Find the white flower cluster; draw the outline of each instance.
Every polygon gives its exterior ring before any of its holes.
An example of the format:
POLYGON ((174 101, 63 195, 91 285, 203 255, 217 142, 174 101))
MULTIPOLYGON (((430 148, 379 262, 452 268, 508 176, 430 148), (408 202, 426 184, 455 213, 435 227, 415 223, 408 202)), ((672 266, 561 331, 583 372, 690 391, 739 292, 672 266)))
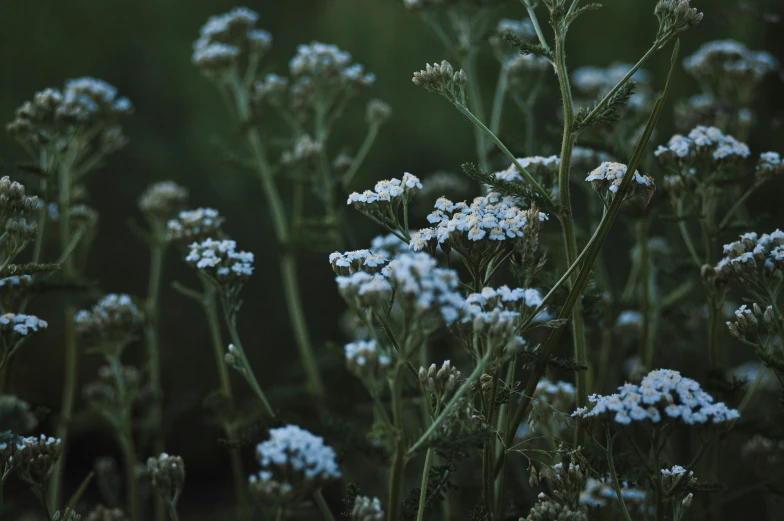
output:
MULTIPOLYGON (((572 86, 582 94, 588 97, 595 97, 608 93, 632 68, 633 64, 615 62, 605 68, 593 66, 585 66, 575 69, 572 75, 572 86)), ((650 82, 650 75, 647 71, 640 69, 631 77, 633 81, 644 84, 650 82)))
POLYGON ((26 337, 31 332, 36 333, 47 328, 49 323, 33 315, 9 313, 0 315, 0 333, 5 334, 12 333, 26 337))
POLYGON ((409 252, 409 245, 394 234, 392 234, 375 236, 371 241, 370 252, 380 255, 388 259, 392 259, 399 254, 409 252))
POLYGON ((114 338, 118 335, 131 335, 144 323, 144 316, 129 295, 123 294, 108 294, 89 310, 82 310, 77 313, 74 318, 77 332, 83 335, 114 338))
POLYGON ((529 54, 522 54, 518 53, 504 61, 503 65, 510 83, 512 86, 521 85, 531 77, 531 73, 542 72, 553 69, 550 62, 546 57, 529 54))
POLYGON ((738 161, 748 158, 750 154, 749 147, 732 136, 724 134, 721 130, 715 127, 708 127, 700 125, 691 130, 687 136, 676 134, 671 138, 666 146, 659 146, 654 154, 663 164, 679 172, 684 173, 696 158, 709 158, 719 164, 727 162, 738 161))
POLYGON ((365 249, 342 253, 338 252, 333 252, 329 257, 329 261, 334 271, 338 275, 349 275, 361 271, 372 273, 380 272, 388 263, 390 259, 379 253, 375 253, 365 249))
POLYGON ((492 192, 483 197, 476 197, 470 205, 463 202, 455 203, 443 197, 438 199, 434 206, 435 210, 426 217, 435 227, 421 230, 412 238, 411 249, 420 252, 425 246, 435 240, 439 244, 447 243, 460 251, 473 242, 481 241, 486 238, 492 241, 509 241, 523 237, 526 225, 529 219, 547 220, 548 216, 542 212, 532 215, 517 199, 492 192))
POLYGON ((352 64, 352 58, 349 53, 340 49, 336 46, 313 41, 310 45, 298 45, 297 54, 290 60, 289 65, 291 75, 296 78, 305 77, 310 81, 316 82, 333 81, 335 78, 361 86, 371 86, 375 81, 375 76, 371 73, 365 73, 362 64, 352 64))
POLYGON ((395 291, 396 301, 408 316, 438 317, 448 325, 458 319, 463 299, 459 291, 459 279, 457 273, 453 270, 438 267, 435 258, 423 253, 401 255, 391 261, 388 266, 384 268, 383 273, 395 291))
POLYGON ((761 153, 757 163, 757 175, 762 176, 775 176, 784 174, 784 164, 779 153, 770 151, 768 152, 761 153))
POLYGON ((398 204, 411 198, 421 189, 423 185, 417 177, 409 173, 404 173, 402 179, 394 178, 377 182, 373 190, 367 190, 361 193, 354 192, 349 195, 347 202, 348 205, 352 205, 359 210, 365 212, 382 211, 390 206, 390 204, 398 204))
POLYGON ((233 65, 244 50, 248 49, 252 52, 262 53, 268 51, 272 44, 272 36, 267 31, 259 30, 254 28, 259 17, 257 13, 245 7, 236 7, 229 12, 221 15, 210 17, 200 30, 200 36, 193 44, 192 62, 208 74, 224 70, 233 65))
MULTIPOLYGON (((591 182, 595 190, 606 189, 615 194, 618 190, 627 171, 627 165, 615 162, 605 162, 588 174, 584 181, 591 182)), ((655 185, 652 177, 647 175, 642 175, 635 170, 631 192, 655 190, 655 185)))
POLYGON ((642 315, 639 311, 633 310, 625 310, 620 313, 616 320, 615 325, 618 327, 639 327, 642 325, 643 319, 642 315))
MULTIPOLYGON (((579 500, 580 504, 586 505, 592 507, 605 507, 609 502, 617 502, 617 495, 612 483, 612 478, 608 478, 601 480, 592 477, 588 477, 585 488, 581 493, 579 500)), ((642 490, 633 488, 626 482, 621 482, 621 495, 625 502, 634 504, 640 506, 645 502, 646 496, 646 492, 642 490)))
POLYGON ((479 293, 472 293, 465 298, 460 309, 459 325, 469 325, 472 331, 488 332, 488 344, 505 349, 507 343, 514 340, 513 347, 519 347, 525 344, 525 340, 516 334, 522 316, 521 311, 527 308, 534 309, 543 303, 539 290, 519 288, 511 289, 505 285, 495 289, 487 286, 479 293))
POLYGON ((176 219, 170 220, 167 224, 167 235, 169 240, 180 242, 188 242, 196 240, 202 240, 219 232, 224 219, 215 209, 209 208, 199 208, 194 210, 182 211, 178 214, 176 219))
POLYGON ((372 498, 365 496, 357 496, 354 500, 354 505, 351 514, 351 521, 385 521, 385 514, 382 508, 380 500, 377 498, 372 498))
POLYGON ((590 395, 589 400, 593 405, 591 409, 581 407, 572 414, 579 418, 611 418, 618 424, 628 425, 635 421, 650 421, 654 423, 671 420, 675 421, 679 420, 686 424, 718 424, 734 420, 740 416, 737 410, 728 408, 723 402, 713 403, 713 399, 709 394, 702 390, 696 381, 682 376, 678 371, 663 369, 651 371, 643 378, 639 386, 628 383, 618 388, 620 392, 610 395, 590 395))
POLYGON ((741 235, 739 240, 723 246, 724 256, 714 268, 718 276, 723 279, 737 278, 748 281, 757 277, 784 270, 784 232, 778 229, 770 234, 764 234, 760 236, 756 232, 751 232, 741 235))
MULTIPOLYGON (((540 156, 517 158, 517 162, 527 171, 536 178, 552 178, 556 176, 560 165, 560 157, 553 155, 548 157, 540 156)), ((512 182, 512 181, 525 182, 516 164, 512 163, 507 169, 494 173, 495 179, 512 182)))
POLYGON ((295 425, 289 425, 270 430, 270 439, 257 445, 255 452, 262 470, 249 477, 251 491, 261 499, 277 502, 285 502, 304 497, 330 481, 339 479, 341 475, 336 459, 335 451, 324 443, 323 439, 295 425))
POLYGON ((383 274, 371 274, 363 271, 359 271, 347 276, 340 275, 336 277, 339 291, 348 304, 353 306, 356 302, 362 307, 378 308, 388 303, 392 295, 392 286, 383 274))
POLYGON ((8 463, 17 469, 26 479, 39 484, 43 483, 48 477, 54 464, 62 454, 62 439, 51 437, 42 434, 38 437, 21 437, 16 439, 13 446, 12 455, 8 457, 8 463))
POLYGON ((117 96, 117 89, 103 80, 89 77, 66 80, 63 98, 65 104, 79 104, 87 113, 96 114, 127 115, 134 110, 129 98, 117 96))
POLYGON ((232 240, 215 240, 208 238, 201 242, 195 242, 190 245, 190 253, 185 257, 186 262, 221 282, 245 281, 253 274, 254 253, 236 250, 236 242, 232 240))
POLYGON ((374 340, 357 340, 357 341, 349 343, 344 346, 344 350, 347 367, 354 375, 362 379, 371 378, 382 380, 390 366, 391 362, 389 357, 379 352, 376 341, 374 340))
POLYGON ((738 81, 747 81, 753 84, 758 83, 766 75, 779 70, 779 63, 770 53, 763 51, 752 51, 739 42, 732 40, 718 40, 705 43, 693 54, 684 59, 684 69, 698 80, 720 80, 729 78, 738 81))
POLYGON ((20 276, 13 276, 0 279, 0 288, 9 289, 19 288, 23 288, 29 286, 32 282, 32 277, 29 275, 22 275, 20 276))
POLYGON ((533 398, 534 402, 544 403, 552 405, 559 409, 562 409, 554 404, 561 404, 573 402, 576 395, 576 391, 574 385, 568 382, 560 381, 554 383, 546 378, 542 378, 537 385, 533 398))
POLYGON ((142 213, 149 217, 167 222, 177 216, 187 202, 189 193, 187 188, 181 186, 172 181, 165 181, 152 184, 139 197, 138 204, 142 213))
POLYGON ((273 73, 268 73, 263 79, 256 82, 253 87, 253 92, 254 98, 258 101, 267 101, 271 103, 280 103, 288 89, 289 82, 288 78, 282 77, 273 73))
MULTIPOLYGON (((679 465, 675 465, 669 469, 661 469, 661 474, 669 476, 682 476, 687 474, 687 472, 685 468, 679 465)), ((694 475, 692 471, 688 472, 689 476, 694 475)))

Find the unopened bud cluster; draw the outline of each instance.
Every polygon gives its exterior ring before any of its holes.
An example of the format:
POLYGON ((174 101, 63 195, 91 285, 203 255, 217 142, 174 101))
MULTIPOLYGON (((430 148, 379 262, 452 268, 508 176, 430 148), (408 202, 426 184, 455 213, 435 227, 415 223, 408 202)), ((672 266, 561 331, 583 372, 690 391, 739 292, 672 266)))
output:
POLYGON ((142 312, 127 294, 108 294, 89 310, 81 310, 74 317, 77 332, 97 347, 108 349, 115 353, 122 350, 127 343, 131 341, 144 323, 145 318, 142 312))
POLYGON ((167 236, 169 240, 183 244, 187 244, 191 242, 203 240, 218 234, 225 219, 219 214, 217 210, 210 208, 199 208, 194 210, 180 211, 176 218, 170 220, 167 224, 167 236))
POLYGON ((179 456, 173 456, 162 452, 158 457, 152 457, 147 460, 147 469, 152 480, 153 487, 158 495, 166 501, 176 501, 180 494, 184 486, 185 480, 185 468, 183 459, 179 456))
POLYGON ((12 182, 7 175, 0 179, 0 234, 5 236, 4 244, 0 247, 8 251, 7 257, 12 257, 19 253, 24 247, 35 238, 38 232, 38 223, 34 220, 28 221, 27 217, 36 209, 39 202, 37 196, 26 196, 24 186, 16 181, 12 182))
POLYGON ((427 90, 441 94, 451 101, 459 103, 465 103, 465 88, 468 78, 464 70, 455 71, 450 63, 445 60, 438 64, 427 64, 425 69, 415 73, 412 80, 414 84, 427 90))
POLYGON ((382 508, 380 500, 377 498, 372 498, 365 496, 357 496, 354 501, 354 505, 351 512, 351 521, 385 521, 385 514, 382 508))
POLYGON ((754 303, 750 308, 744 304, 735 311, 735 321, 727 321, 726 324, 732 336, 739 339, 750 338, 754 340, 758 333, 761 321, 768 330, 774 330, 777 318, 772 306, 768 306, 763 310, 758 304, 754 303))
POLYGON ((671 37, 689 28, 698 25, 703 18, 703 14, 690 6, 690 0, 659 0, 654 11, 659 21, 658 39, 671 37))
POLYGON ((751 232, 741 235, 739 240, 723 246, 724 256, 712 270, 717 281, 735 280, 741 283, 766 286, 769 280, 780 281, 784 276, 784 232, 778 229, 770 234, 764 234, 760 236, 756 232, 751 232))
POLYGON ((62 439, 49 437, 43 434, 38 437, 29 437, 19 438, 15 441, 11 458, 13 466, 24 480, 36 484, 42 484, 48 479, 53 467, 62 454, 62 439))
POLYGON ((347 367, 351 373, 366 382, 380 382, 385 379, 390 369, 391 361, 388 356, 380 352, 376 340, 358 340, 344 345, 344 350, 347 367))
POLYGON ((459 380, 461 374, 459 370, 451 365, 451 361, 445 360, 439 369, 434 362, 428 369, 420 367, 418 373, 419 382, 426 395, 435 398, 436 402, 440 403, 449 398, 454 391, 459 380))
POLYGON ((187 203, 189 194, 188 189, 181 186, 172 181, 162 181, 150 185, 142 194, 139 198, 138 203, 140 209, 143 214, 150 219, 160 222, 166 223, 175 218, 187 203))

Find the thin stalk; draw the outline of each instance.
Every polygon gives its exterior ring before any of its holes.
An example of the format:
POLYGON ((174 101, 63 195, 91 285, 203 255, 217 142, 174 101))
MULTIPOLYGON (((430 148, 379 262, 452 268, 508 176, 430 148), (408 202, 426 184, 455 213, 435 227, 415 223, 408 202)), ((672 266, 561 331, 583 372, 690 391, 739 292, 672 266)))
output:
POLYGON ((368 132, 351 164, 350 168, 345 173, 342 178, 342 185, 344 189, 347 189, 364 161, 374 142, 378 134, 380 128, 380 124, 373 124, 368 127, 368 132))
POLYGON ((336 521, 330 510, 324 498, 320 489, 314 492, 313 495, 314 500, 320 511, 325 521, 336 521))
POLYGON ((228 311, 225 311, 226 326, 229 330, 232 341, 237 349, 237 353, 241 358, 240 364, 243 369, 243 375, 251 388, 262 403, 263 407, 270 418, 275 418, 276 415, 270 403, 260 385, 248 361, 238 333, 236 327, 234 318, 229 315, 228 311))
POLYGON ((548 191, 542 187, 540 183, 521 165, 517 159, 491 130, 485 126, 483 122, 479 119, 464 105, 458 102, 454 102, 455 107, 466 117, 488 136, 490 139, 515 166, 524 178, 541 197, 551 205, 553 203, 548 191))
POLYGON ((637 223, 637 233, 639 253, 640 275, 639 279, 640 289, 639 299, 642 318, 640 356, 645 368, 652 369, 654 350, 652 330, 653 312, 654 314, 653 306, 651 300, 651 270, 648 231, 649 223, 647 217, 637 223))
POLYGON ((388 497, 388 519, 391 521, 399 519, 399 508, 403 482, 403 477, 406 460, 405 444, 403 439, 402 408, 402 369, 404 364, 399 361, 396 365, 391 384, 391 392, 393 419, 395 431, 395 443, 393 460, 390 470, 388 497))
MULTIPOLYGON (((78 360, 78 348, 74 317, 76 309, 67 296, 64 308, 64 317, 65 321, 63 334, 64 350, 64 377, 60 413, 56 436, 62 440, 63 452, 54 467, 50 486, 48 487, 49 503, 53 505, 61 504, 63 480, 69 440, 68 429, 74 407, 77 382, 78 360)), ((60 214, 59 229, 59 238, 61 250, 65 253, 72 247, 70 210, 71 204, 71 178, 74 152, 70 152, 68 157, 60 167, 58 174, 58 205, 60 214)), ((67 279, 76 276, 76 268, 73 256, 66 255, 62 263, 63 274, 67 279)), ((75 150, 77 144, 72 144, 75 150)))
MULTIPOLYGON (((485 120, 484 104, 481 97, 481 93, 478 87, 478 77, 476 71, 476 50, 470 50, 463 64, 468 79, 467 84, 468 96, 471 101, 471 105, 480 120, 485 120)), ((481 168, 485 171, 489 171, 488 148, 485 137, 480 128, 474 128, 478 160, 481 168)))
POLYGON ((624 516, 627 521, 633 521, 628 510, 624 500, 619 480, 616 471, 613 454, 614 437, 611 436, 609 426, 605 424, 605 434, 608 445, 606 449, 607 460, 612 481, 615 492, 620 505, 621 505, 624 516))
MULTIPOLYGON (((152 224, 155 229, 154 240, 150 245, 150 262, 147 297, 145 302, 146 320, 144 332, 147 351, 147 365, 149 373, 149 383, 152 396, 149 412, 149 419, 153 450, 156 455, 164 451, 164 442, 162 428, 163 409, 162 402, 163 401, 161 380, 159 334, 159 305, 165 243, 157 240, 162 236, 161 226, 156 223, 152 224)), ((165 504, 161 498, 156 497, 154 516, 157 521, 162 521, 165 517, 165 504)))
POLYGON ((534 6, 532 6, 529 0, 521 0, 521 2, 525 7, 528 13, 530 19, 537 35, 540 43, 549 55, 551 52, 543 33, 534 10, 534 6))
POLYGON ((122 447, 126 473, 127 506, 129 514, 130 521, 139 521, 137 490, 136 463, 136 451, 132 439, 130 439, 130 425, 123 427, 124 433, 120 434, 123 438, 122 447))
MULTIPOLYGON (((636 171, 643 157, 646 148, 663 108, 665 100, 670 88, 679 49, 679 41, 677 41, 672 55, 670 68, 665 88, 655 105, 642 136, 629 163, 627 171, 616 194, 584 252, 586 257, 581 269, 576 284, 572 286, 559 318, 565 318, 569 316, 575 303, 580 297, 583 289, 588 280, 591 269, 610 231, 619 211, 632 180, 631 173, 636 171)), ((527 414, 536 386, 544 373, 546 366, 545 362, 557 345, 563 330, 562 326, 553 329, 541 350, 540 361, 536 365, 527 383, 523 396, 514 416, 506 437, 506 443, 507 447, 511 446, 516 429, 527 414)), ((496 471, 502 471, 500 460, 496 471)))
POLYGON ((762 183, 755 182, 741 197, 737 199, 730 209, 728 210, 718 226, 718 230, 724 230, 729 224, 731 220, 734 215, 742 206, 745 202, 754 192, 762 183))
POLYGON ((170 520, 173 521, 179 521, 179 517, 176 509, 176 505, 172 502, 167 500, 166 504, 169 515, 170 520))
MULTIPOLYGON (((560 206, 559 219, 561 223, 566 254, 567 266, 571 266, 578 258, 578 250, 571 201, 570 181, 569 177, 572 154, 577 135, 573 133, 574 119, 574 108, 566 61, 565 47, 566 41, 566 28, 555 23, 555 60, 556 72, 563 102, 564 124, 558 179, 560 206)), ((581 299, 577 299, 571 314, 575 363, 587 365, 587 355, 586 334, 581 299)), ((576 374, 577 407, 585 407, 588 403, 587 374, 579 370, 576 374)), ((577 445, 582 438, 582 431, 579 427, 575 429, 575 442, 577 445)), ((570 288, 575 285, 578 276, 575 272, 570 278, 570 288)))
POLYGON ((501 120, 508 82, 508 77, 506 69, 502 63, 501 65, 494 94, 493 105, 491 111, 490 124, 490 128, 493 133, 497 135, 500 133, 500 128, 501 120))
POLYGON ((422 476, 419 503, 416 521, 423 521, 424 516, 424 512, 427 496, 427 489, 429 478, 429 473, 432 463, 434 453, 434 449, 432 447, 427 450, 422 476))
MULTIPOLYGON (((222 392, 232 410, 234 403, 233 394, 227 365, 224 359, 224 352, 225 348, 220 329, 220 324, 215 293, 205 281, 204 286, 204 294, 201 301, 207 320, 222 392)), ((249 506, 246 491, 247 483, 239 450, 230 446, 229 451, 236 499, 241 519, 245 521, 249 520, 249 506)), ((236 437, 233 426, 228 421, 224 423, 224 431, 229 442, 234 441, 236 437)))
POLYGON ((307 388, 317 399, 325 395, 325 388, 318 369, 307 329, 296 273, 296 257, 290 249, 290 238, 287 218, 280 195, 273 177, 273 173, 257 128, 250 125, 251 113, 247 92, 239 80, 238 75, 234 73, 232 84, 239 121, 244 129, 243 133, 255 161, 278 243, 285 249, 281 256, 280 263, 286 301, 300 358, 307 376, 307 388))

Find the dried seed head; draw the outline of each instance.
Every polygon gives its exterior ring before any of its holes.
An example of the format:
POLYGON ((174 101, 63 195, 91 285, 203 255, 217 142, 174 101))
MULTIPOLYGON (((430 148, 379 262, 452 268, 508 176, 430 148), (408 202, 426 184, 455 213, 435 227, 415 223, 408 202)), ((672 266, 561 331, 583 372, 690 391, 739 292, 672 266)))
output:
POLYGON ((185 480, 185 468, 183 459, 179 456, 172 456, 162 452, 157 458, 149 458, 147 462, 147 468, 152 480, 153 487, 159 496, 165 500, 176 502, 184 486, 185 480))

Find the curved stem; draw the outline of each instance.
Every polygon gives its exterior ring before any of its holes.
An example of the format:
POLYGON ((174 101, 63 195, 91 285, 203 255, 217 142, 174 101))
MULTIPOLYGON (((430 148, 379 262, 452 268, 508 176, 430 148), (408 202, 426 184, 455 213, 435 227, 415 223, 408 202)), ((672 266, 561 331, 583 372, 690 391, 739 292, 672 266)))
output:
MULTIPOLYGON (((388 498, 388 518, 390 521, 399 519, 399 510, 406 459, 405 443, 403 438, 402 407, 402 369, 404 365, 400 360, 396 365, 394 373, 392 377, 391 390, 393 418, 395 433, 395 441, 394 454, 390 472, 388 498)), ((403 356, 402 353, 398 356, 403 356)))
POLYGON ((613 451, 614 437, 611 436, 609 426, 605 424, 605 432, 607 444, 606 451, 607 460, 611 477, 618 501, 622 508, 623 514, 627 521, 633 521, 625 503, 614 463, 613 451))
POLYGON ((344 189, 347 189, 356 174, 363 163, 377 136, 380 128, 380 124, 371 124, 360 148, 353 160, 350 167, 343 176, 341 182, 344 189))
POLYGON ((427 450, 422 476, 418 509, 416 521, 423 521, 424 512, 427 496, 427 489, 429 478, 429 473, 432 463, 434 453, 434 449, 432 447, 427 450))
POLYGON ((314 500, 320 511, 325 521, 336 521, 330 510, 324 498, 320 489, 314 492, 313 495, 314 500))

